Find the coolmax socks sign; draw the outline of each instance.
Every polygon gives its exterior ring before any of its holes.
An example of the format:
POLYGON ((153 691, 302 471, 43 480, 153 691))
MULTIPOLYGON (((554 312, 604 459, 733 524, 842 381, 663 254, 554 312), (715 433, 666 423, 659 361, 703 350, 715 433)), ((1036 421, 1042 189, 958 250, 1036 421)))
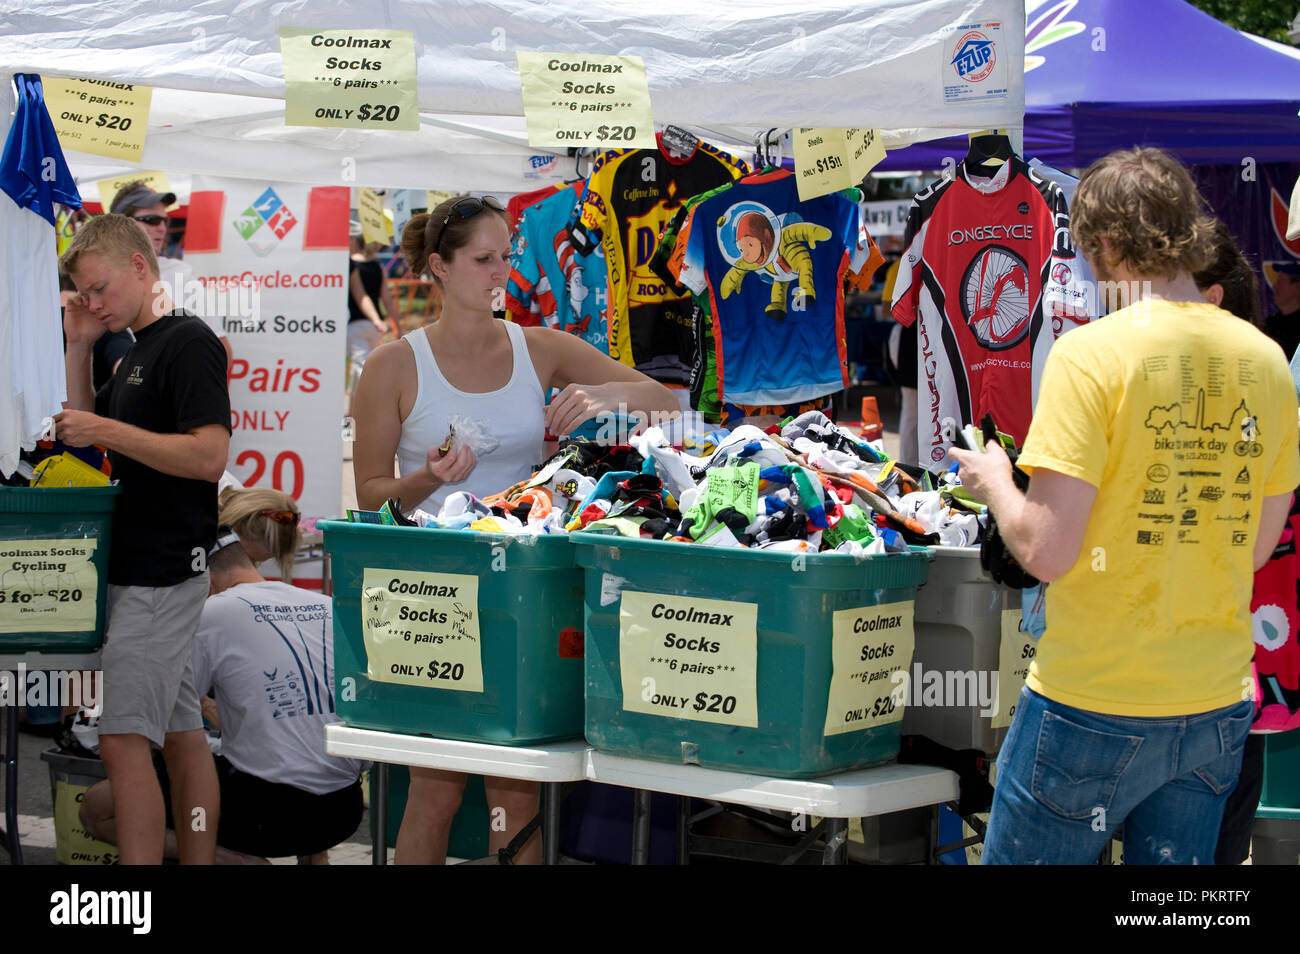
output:
POLYGON ((367 677, 375 681, 479 693, 483 692, 483 672, 479 621, 478 578, 473 575, 436 573, 366 567, 364 571, 361 604, 363 636, 367 654, 367 677))
POLYGON ((0 633, 40 633, 93 631, 96 624, 98 575, 91 561, 99 541, 94 538, 0 540, 0 633))
POLYGON ((147 133, 152 89, 132 84, 120 84, 85 78, 63 79, 50 77, 42 82, 46 107, 63 148, 131 162, 140 162, 147 133))
POLYGON ((622 590, 620 612, 620 662, 624 711, 743 727, 758 727, 756 678, 757 668, 757 604, 622 590))
POLYGON ((1002 611, 999 663, 998 698, 998 710, 991 718, 991 729, 1010 727, 1021 690, 1025 684, 1029 667, 1036 654, 1037 640, 1022 628, 1022 608, 1018 607, 1002 611))
POLYGON ((285 83, 285 125, 419 131, 419 115, 414 38, 411 31, 375 29, 321 29, 280 27, 279 36, 285 83))
POLYGON ((914 649, 914 602, 908 601, 836 611, 832 619, 832 675, 829 690, 824 734, 828 736, 877 727, 901 721, 907 696, 906 680, 914 649))
POLYGON ((581 146, 604 148, 656 148, 656 142, 644 65, 640 57, 519 51, 517 57, 529 143, 530 147, 581 146))
POLYGON ((342 418, 348 294, 349 189, 196 176, 191 197, 184 258, 196 270, 196 286, 172 297, 180 307, 192 296, 200 296, 192 310, 219 319, 234 353, 228 372, 231 402, 231 444, 227 467, 245 486, 272 486, 291 495, 307 517, 337 516, 341 508, 342 418))

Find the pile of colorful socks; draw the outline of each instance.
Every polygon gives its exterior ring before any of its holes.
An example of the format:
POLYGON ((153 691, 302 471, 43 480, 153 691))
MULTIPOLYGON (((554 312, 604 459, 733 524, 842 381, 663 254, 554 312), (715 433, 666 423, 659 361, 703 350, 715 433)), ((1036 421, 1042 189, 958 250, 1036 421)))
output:
POLYGON ((588 441, 570 441, 535 474, 503 492, 481 500, 467 493, 451 494, 436 516, 418 511, 411 518, 420 526, 531 534, 583 531, 706 545, 813 552, 831 550, 854 554, 898 552, 916 545, 974 546, 980 538, 983 506, 966 496, 953 472, 937 476, 922 472, 919 480, 871 444, 832 423, 820 412, 812 411, 765 431, 746 425, 697 437, 680 451, 655 427, 629 441, 612 447, 588 441))

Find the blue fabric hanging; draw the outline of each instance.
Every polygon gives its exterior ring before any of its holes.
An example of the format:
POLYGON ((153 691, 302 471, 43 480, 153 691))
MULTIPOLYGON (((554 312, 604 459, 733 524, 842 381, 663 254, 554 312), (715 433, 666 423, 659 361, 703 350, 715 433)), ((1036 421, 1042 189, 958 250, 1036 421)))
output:
POLYGON ((14 78, 18 96, 17 110, 0 161, 0 187, 20 208, 31 209, 55 226, 55 202, 81 209, 82 202, 74 179, 64 158, 56 133, 45 105, 40 77, 35 74, 17 74, 14 78))

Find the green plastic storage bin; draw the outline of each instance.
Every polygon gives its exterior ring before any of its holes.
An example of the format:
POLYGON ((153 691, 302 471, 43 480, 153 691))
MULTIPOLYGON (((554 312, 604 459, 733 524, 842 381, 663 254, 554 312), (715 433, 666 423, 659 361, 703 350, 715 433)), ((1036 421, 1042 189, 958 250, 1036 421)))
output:
POLYGON ((583 723, 582 666, 582 572, 574 565, 572 549, 563 535, 535 537, 324 521, 318 523, 330 558, 333 589, 336 708, 345 723, 364 728, 502 745, 524 745, 581 736, 583 723), (372 590, 363 615, 363 588, 367 569, 371 572, 372 590), (481 691, 466 691, 474 682, 481 663, 481 691), (477 586, 476 607, 469 598, 472 586, 477 586), (389 619, 393 627, 376 627, 389 619))
POLYGON ((930 555, 924 551, 859 558, 836 554, 807 554, 719 548, 575 532, 570 538, 585 571, 586 693, 586 738, 595 748, 618 755, 779 777, 812 777, 892 761, 899 751, 901 720, 883 721, 895 708, 881 698, 879 714, 831 704, 832 674, 837 675, 837 701, 846 685, 866 687, 869 675, 878 677, 871 691, 897 688, 889 669, 907 669, 911 654, 892 649, 909 626, 917 587, 926 580, 930 555), (622 665, 620 615, 626 603, 638 621, 653 617, 639 634, 629 629, 639 653, 626 673, 622 665), (753 669, 754 700, 741 680, 734 695, 727 690, 735 672, 753 669), (833 632, 841 625, 840 667, 832 669, 833 632), (735 603, 756 606, 752 623, 735 610, 735 603), (640 697, 624 701, 624 680, 640 697), (851 715, 869 726, 856 729, 844 722, 851 715))
POLYGON ((38 488, 0 487, 0 618, 0 654, 93 652, 101 647, 105 621, 107 576, 113 513, 121 487, 108 486, 93 488, 38 488), (86 557, 75 552, 93 540, 94 548, 86 567, 86 557), (62 543, 32 545, 32 541, 66 541, 62 543))
POLYGON ((1272 864, 1295 865, 1300 862, 1300 729, 1287 732, 1267 735, 1265 746, 1262 792, 1252 827, 1252 863, 1256 865, 1272 864))
POLYGON ((1266 736, 1263 774, 1264 778, 1256 816, 1260 818, 1285 819, 1300 823, 1300 729, 1287 732, 1272 734, 1266 736))

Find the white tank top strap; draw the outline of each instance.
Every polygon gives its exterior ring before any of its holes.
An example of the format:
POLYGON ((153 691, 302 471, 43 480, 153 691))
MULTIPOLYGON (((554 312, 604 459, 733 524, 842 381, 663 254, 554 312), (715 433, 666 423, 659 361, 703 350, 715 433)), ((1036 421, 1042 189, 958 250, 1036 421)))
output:
POLYGON ((505 321, 504 324, 511 341, 514 359, 512 377, 507 387, 522 386, 535 391, 544 398, 544 390, 538 377, 527 346, 527 342, 523 327, 512 321, 505 321))
POLYGON ((435 376, 440 378, 441 376, 424 328, 420 327, 404 335, 404 339, 413 351, 417 372, 417 403, 420 393, 427 390, 428 382, 435 376))

